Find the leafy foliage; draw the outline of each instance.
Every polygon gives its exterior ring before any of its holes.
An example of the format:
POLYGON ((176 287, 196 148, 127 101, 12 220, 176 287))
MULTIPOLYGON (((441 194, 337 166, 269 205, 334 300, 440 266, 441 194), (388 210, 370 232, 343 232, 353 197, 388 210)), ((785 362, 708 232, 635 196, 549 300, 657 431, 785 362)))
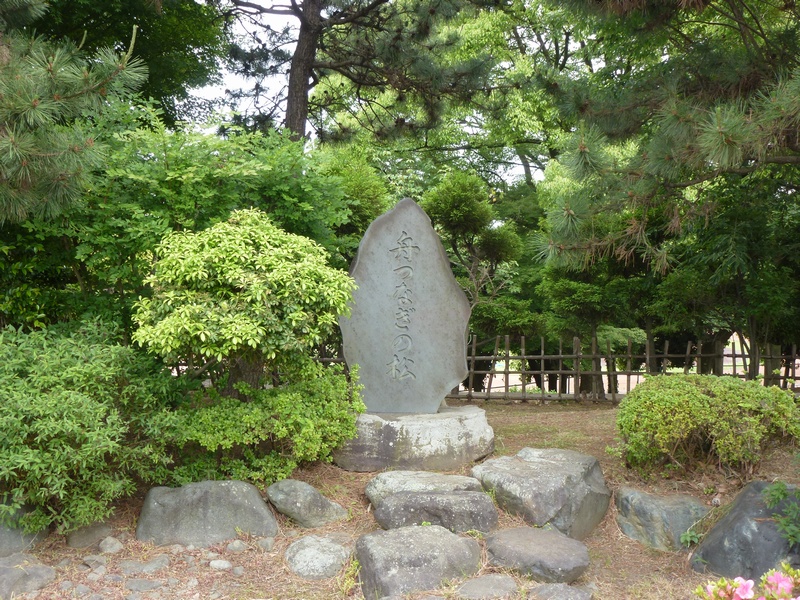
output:
POLYGON ((339 366, 325 367, 317 365, 303 382, 275 388, 246 391, 250 401, 243 403, 231 398, 208 397, 197 403, 181 406, 176 413, 170 443, 181 458, 172 476, 179 483, 210 478, 229 478, 260 482, 267 484, 288 477, 297 465, 304 461, 330 460, 331 451, 356 434, 355 423, 357 414, 366 410, 358 395, 357 369, 352 372, 350 382, 339 366))
POLYGON ((70 530, 108 516, 113 501, 134 491, 136 477, 151 481, 163 479, 169 459, 163 441, 171 421, 167 407, 179 397, 178 381, 158 363, 142 353, 113 341, 118 332, 96 320, 70 329, 56 327, 27 334, 9 327, 0 332, 0 428, 5 434, 0 437, 0 496, 6 500, 0 504, 0 520, 8 522, 16 510, 24 505, 32 509, 19 522, 26 530, 35 531, 55 524, 60 531, 70 530))
POLYGON ((237 208, 255 207, 268 212, 275 223, 290 232, 314 238, 329 250, 331 263, 343 267, 353 253, 358 240, 383 200, 376 177, 363 162, 341 155, 335 160, 318 161, 314 155, 305 153, 303 145, 277 133, 249 134, 229 129, 227 139, 187 129, 168 130, 161 122, 159 111, 150 105, 131 107, 121 102, 109 104, 103 117, 93 119, 107 149, 105 166, 81 205, 65 212, 56 220, 35 219, 16 225, 5 225, 0 233, 0 325, 39 326, 91 312, 120 323, 130 335, 133 301, 147 292, 143 280, 152 268, 156 244, 171 230, 202 229, 225 219, 237 208))
POLYGON ((501 223, 495 220, 494 210, 490 202, 490 191, 486 183, 475 174, 455 171, 447 173, 439 184, 426 192, 421 204, 440 234, 455 266, 456 275, 460 276, 462 284, 473 306, 493 298, 502 287, 508 285, 510 274, 502 268, 513 263, 521 252, 522 243, 512 223, 501 223))
MULTIPOLYGON (((92 170, 102 164, 102 153, 90 128, 78 124, 78 117, 99 114, 107 97, 124 96, 139 87, 146 78, 146 70, 142 62, 127 54, 119 55, 109 49, 98 50, 92 57, 84 57, 72 43, 51 43, 13 31, 3 31, 0 35, 0 224, 6 221, 19 222, 33 215, 52 217, 76 201, 89 183, 92 170)), ((9 7, 4 5, 0 10, 0 22, 13 23, 16 19, 4 19, 9 7)))
POLYGON ((328 266, 325 251, 309 239, 287 233, 274 226, 266 215, 256 210, 235 211, 228 220, 199 232, 175 232, 168 235, 157 247, 158 260, 154 274, 146 280, 153 288, 153 295, 138 302, 135 320, 138 327, 133 339, 172 364, 186 365, 190 368, 209 367, 208 360, 224 365, 230 373, 228 392, 241 380, 256 388, 266 366, 290 376, 307 367, 311 350, 333 330, 338 315, 346 310, 353 286, 352 279, 345 273, 328 266))
POLYGON ((704 461, 715 461, 723 468, 736 470, 745 476, 751 475, 759 463, 765 444, 774 439, 800 439, 800 408, 791 393, 776 387, 765 387, 754 381, 742 381, 736 378, 694 375, 651 376, 628 394, 620 405, 617 424, 624 443, 624 455, 629 465, 648 471, 667 463, 689 469, 704 461))
POLYGON ((796 487, 791 489, 782 481, 778 481, 764 488, 763 493, 764 501, 768 508, 777 510, 777 514, 772 516, 782 537, 788 541, 791 548, 800 547, 800 507, 796 487))
POLYGON ((202 102, 192 96, 191 90, 205 85, 219 78, 220 65, 228 49, 227 21, 213 2, 130 0, 106 0, 101 3, 88 0, 49 0, 49 14, 33 23, 37 32, 49 38, 68 39, 80 44, 84 51, 91 52, 104 47, 119 47, 129 40, 132 26, 136 22, 140 31, 133 56, 148 65, 149 77, 140 90, 144 97, 157 99, 163 110, 162 118, 173 126, 179 119, 202 116, 202 102))

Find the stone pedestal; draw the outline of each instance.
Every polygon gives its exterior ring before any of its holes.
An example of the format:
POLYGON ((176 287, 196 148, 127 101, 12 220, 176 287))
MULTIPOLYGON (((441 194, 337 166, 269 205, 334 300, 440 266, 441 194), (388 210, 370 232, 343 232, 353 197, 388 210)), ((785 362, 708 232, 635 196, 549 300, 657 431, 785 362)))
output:
POLYGON ((494 434, 486 419, 485 410, 472 406, 458 407, 442 407, 437 414, 361 414, 357 422, 357 435, 334 453, 334 461, 340 467, 348 471, 371 472, 392 469, 401 469, 435 471, 450 471, 458 469, 490 454, 494 448, 494 434))

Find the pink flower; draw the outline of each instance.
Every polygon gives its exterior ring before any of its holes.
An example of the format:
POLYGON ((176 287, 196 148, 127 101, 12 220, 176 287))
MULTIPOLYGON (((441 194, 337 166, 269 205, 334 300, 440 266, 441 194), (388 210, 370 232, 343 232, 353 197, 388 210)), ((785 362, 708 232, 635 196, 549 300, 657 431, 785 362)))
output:
POLYGON ((752 599, 754 595, 753 587, 755 583, 751 580, 746 580, 741 577, 736 577, 733 582, 737 585, 733 596, 733 600, 743 600, 752 599))
POLYGON ((767 576, 767 585, 765 585, 765 589, 774 593, 779 596, 786 596, 791 594, 793 590, 793 582, 792 578, 779 571, 776 571, 767 576))

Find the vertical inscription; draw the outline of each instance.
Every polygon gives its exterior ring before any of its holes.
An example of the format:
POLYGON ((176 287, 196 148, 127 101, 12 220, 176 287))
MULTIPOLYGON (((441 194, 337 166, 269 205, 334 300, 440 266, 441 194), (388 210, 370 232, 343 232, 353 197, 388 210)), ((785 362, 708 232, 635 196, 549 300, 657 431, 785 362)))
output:
POLYGON ((401 381, 410 378, 417 379, 413 369, 414 361, 411 357, 411 352, 413 345, 413 339, 411 335, 412 316, 414 312, 413 267, 413 258, 420 250, 419 246, 415 244, 413 238, 406 231, 402 231, 396 241, 397 245, 389 250, 392 260, 395 286, 392 297, 395 301, 394 330, 396 334, 392 341, 392 359, 386 364, 388 368, 386 372, 393 379, 401 381))

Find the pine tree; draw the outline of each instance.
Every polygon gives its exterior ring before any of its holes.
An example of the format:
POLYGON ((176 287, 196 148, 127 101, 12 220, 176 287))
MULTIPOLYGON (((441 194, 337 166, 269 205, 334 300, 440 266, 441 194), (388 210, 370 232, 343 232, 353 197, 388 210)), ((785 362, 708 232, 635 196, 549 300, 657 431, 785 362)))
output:
MULTIPOLYGON (((784 193, 794 194, 798 187, 796 173, 800 160, 797 126, 800 121, 800 12, 794 3, 776 4, 762 0, 712 0, 684 1, 614 0, 603 3, 574 0, 569 3, 576 17, 593 21, 596 33, 592 57, 585 70, 547 79, 564 117, 578 122, 573 139, 560 161, 569 171, 574 184, 565 187, 560 206, 571 201, 573 188, 583 191, 584 211, 577 216, 593 228, 578 233, 585 247, 596 255, 609 252, 627 261, 641 254, 657 269, 665 272, 670 265, 669 246, 693 221, 706 221, 714 214, 716 182, 730 173, 746 179, 771 174, 784 180, 784 193), (598 237, 595 219, 604 213, 618 214, 617 224, 598 237)), ((574 233, 563 227, 553 227, 553 243, 576 248, 568 237, 574 233)))
POLYGON ((121 56, 110 50, 102 50, 87 58, 71 43, 49 43, 26 32, 24 26, 45 11, 44 3, 39 0, 0 0, 0 222, 19 222, 34 216, 50 218, 78 200, 91 178, 92 170, 102 163, 102 150, 95 142, 90 125, 91 117, 101 111, 110 98, 123 96, 137 88, 146 79, 146 69, 141 62, 131 58, 130 52, 121 56))
MULTIPOLYGON (((304 137, 309 119, 321 130, 326 116, 333 111, 347 109, 374 115, 359 125, 386 137, 395 130, 405 131, 432 128, 450 99, 468 97, 482 87, 489 63, 484 56, 458 60, 445 56, 458 40, 458 33, 442 27, 470 6, 465 0, 413 0, 396 2, 387 0, 303 0, 284 3, 265 0, 219 0, 223 6, 228 5, 241 21, 260 28, 254 48, 235 50, 234 61, 239 63, 239 72, 246 76, 274 75, 286 70, 289 79, 285 91, 285 126, 297 137, 304 137), (300 26, 294 33, 289 28, 277 32, 261 22, 263 15, 277 15, 296 19, 300 26), (310 97, 312 90, 322 81, 333 81, 335 85, 321 86, 325 90, 310 97), (284 49, 293 43, 295 47, 291 55, 284 49)), ((254 92, 257 96, 264 88, 258 83, 254 92)))

